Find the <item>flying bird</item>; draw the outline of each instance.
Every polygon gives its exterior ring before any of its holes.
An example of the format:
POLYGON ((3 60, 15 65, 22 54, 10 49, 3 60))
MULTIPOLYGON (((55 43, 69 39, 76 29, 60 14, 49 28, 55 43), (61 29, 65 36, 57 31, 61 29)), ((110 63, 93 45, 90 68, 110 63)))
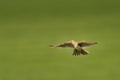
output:
POLYGON ((74 48, 73 54, 71 54, 77 56, 81 54, 83 55, 87 55, 89 53, 82 48, 87 47, 98 44, 97 42, 89 42, 83 41, 77 42, 73 40, 60 44, 52 45, 48 45, 51 47, 60 47, 64 48, 69 47, 74 48))

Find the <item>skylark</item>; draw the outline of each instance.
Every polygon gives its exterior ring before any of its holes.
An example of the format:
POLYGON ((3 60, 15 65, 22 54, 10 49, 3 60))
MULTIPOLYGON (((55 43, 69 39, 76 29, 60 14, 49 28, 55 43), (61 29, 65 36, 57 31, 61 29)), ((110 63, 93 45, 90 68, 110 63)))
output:
POLYGON ((69 47, 74 48, 73 54, 71 54, 77 56, 81 54, 83 55, 87 55, 89 53, 82 48, 90 46, 97 44, 97 42, 87 42, 85 41, 77 42, 73 40, 60 44, 52 45, 48 45, 51 47, 63 47, 61 48, 69 47))

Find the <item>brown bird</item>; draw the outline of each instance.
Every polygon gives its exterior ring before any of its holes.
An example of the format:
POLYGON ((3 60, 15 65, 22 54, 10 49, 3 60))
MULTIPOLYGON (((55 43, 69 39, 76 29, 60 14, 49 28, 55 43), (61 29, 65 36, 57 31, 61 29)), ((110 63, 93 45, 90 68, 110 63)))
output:
POLYGON ((97 44, 97 42, 87 42, 85 41, 77 42, 73 40, 60 44, 52 45, 48 45, 51 47, 64 47, 62 48, 69 47, 74 48, 73 55, 77 56, 81 54, 83 55, 87 55, 89 53, 82 48, 90 46, 97 44))

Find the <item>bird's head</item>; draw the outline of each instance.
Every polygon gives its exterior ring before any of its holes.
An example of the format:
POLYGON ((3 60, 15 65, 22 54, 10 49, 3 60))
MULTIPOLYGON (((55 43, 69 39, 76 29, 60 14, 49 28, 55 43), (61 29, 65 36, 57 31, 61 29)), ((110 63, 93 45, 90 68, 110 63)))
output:
POLYGON ((73 40, 68 41, 73 45, 74 48, 77 47, 77 42, 73 40))
POLYGON ((72 43, 76 42, 73 40, 68 41, 71 43, 72 43))
POLYGON ((71 40, 72 43, 74 40, 71 40))

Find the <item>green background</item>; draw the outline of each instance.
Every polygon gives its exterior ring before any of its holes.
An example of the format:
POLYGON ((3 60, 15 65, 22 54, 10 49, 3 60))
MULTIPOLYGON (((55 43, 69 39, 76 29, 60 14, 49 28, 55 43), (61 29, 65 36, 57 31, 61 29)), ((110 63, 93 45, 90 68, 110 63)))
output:
POLYGON ((1 0, 0 3, 0 80, 120 80, 120 51, 119 47, 120 39, 120 0, 1 0), (48 45, 53 44, 65 42, 72 39, 79 41, 84 40, 93 42, 96 41, 100 44, 89 48, 85 48, 91 53, 86 56, 72 56, 73 49, 65 48, 67 49, 55 48, 49 48, 48 45))

